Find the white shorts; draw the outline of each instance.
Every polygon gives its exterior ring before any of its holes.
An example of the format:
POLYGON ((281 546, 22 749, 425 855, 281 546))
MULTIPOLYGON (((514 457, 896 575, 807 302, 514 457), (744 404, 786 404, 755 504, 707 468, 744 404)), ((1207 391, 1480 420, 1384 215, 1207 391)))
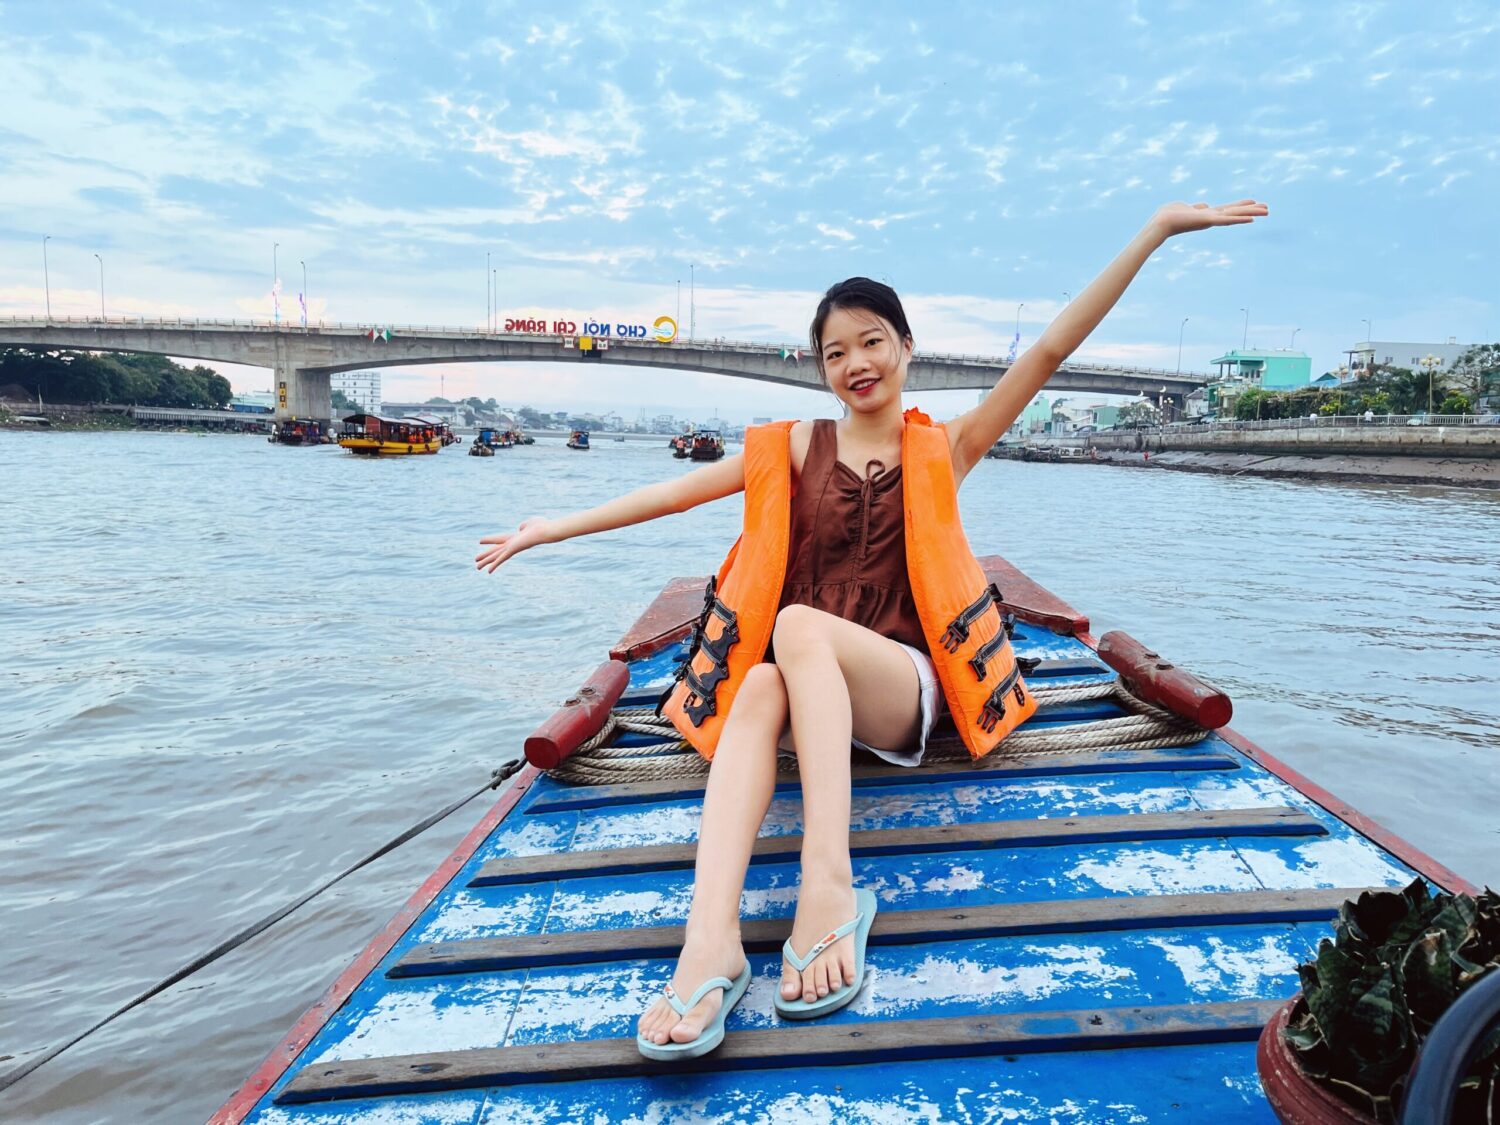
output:
POLYGON ((892 764, 913 767, 921 764, 929 736, 936 722, 946 709, 946 702, 941 692, 935 667, 929 655, 910 645, 900 644, 912 659, 917 671, 920 691, 921 724, 917 746, 901 750, 881 750, 854 739, 853 744, 892 764))

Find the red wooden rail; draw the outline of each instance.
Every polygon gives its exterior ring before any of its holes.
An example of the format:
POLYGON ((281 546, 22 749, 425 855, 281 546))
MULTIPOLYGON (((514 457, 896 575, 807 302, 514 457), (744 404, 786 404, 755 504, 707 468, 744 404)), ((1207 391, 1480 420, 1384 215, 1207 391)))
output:
POLYGON ((524 742, 524 755, 531 764, 541 769, 553 769, 603 727, 614 705, 623 693, 630 676, 628 665, 612 658, 600 665, 575 695, 569 698, 562 707, 540 725, 524 742))
POLYGON ((1232 717, 1232 703, 1227 694, 1168 661, 1123 631, 1110 631, 1100 638, 1097 651, 1101 658, 1118 673, 1126 687, 1137 697, 1211 730, 1226 726, 1232 717))

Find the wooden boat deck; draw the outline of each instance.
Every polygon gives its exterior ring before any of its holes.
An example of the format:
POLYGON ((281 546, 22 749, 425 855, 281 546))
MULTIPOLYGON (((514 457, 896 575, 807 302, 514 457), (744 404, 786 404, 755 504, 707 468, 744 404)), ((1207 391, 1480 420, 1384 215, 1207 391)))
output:
MULTIPOLYGON (((1256 1079, 1254 1041, 1266 1019, 1297 988, 1295 964, 1309 957, 1341 901, 1364 888, 1407 884, 1417 873, 1450 890, 1464 882, 1343 807, 1228 729, 1185 748, 1050 754, 904 769, 871 764, 856 771, 852 804, 855 880, 876 892, 882 908, 870 940, 868 985, 850 1007, 812 1025, 788 1025, 773 1014, 780 946, 795 906, 800 803, 794 780, 778 787, 745 888, 745 940, 755 976, 719 1052, 670 1072, 635 1052, 634 1022, 670 973, 689 901, 702 778, 587 788, 566 786, 527 767, 473 832, 214 1120, 274 1123, 390 1122, 753 1121, 905 1122, 930 1121, 1274 1121, 1256 1079)), ((1015 632, 1018 654, 1053 661, 1051 682, 1092 683, 1114 678, 1094 657, 1086 621, 1064 608, 1030 615, 1076 636, 1024 621, 1015 632)), ((683 587, 669 590, 618 649, 633 658, 624 707, 654 698, 673 670, 674 644, 652 654, 643 639, 679 610, 683 587)), ((1033 720, 1065 729, 1116 710, 1099 703, 1059 706, 1033 720)))

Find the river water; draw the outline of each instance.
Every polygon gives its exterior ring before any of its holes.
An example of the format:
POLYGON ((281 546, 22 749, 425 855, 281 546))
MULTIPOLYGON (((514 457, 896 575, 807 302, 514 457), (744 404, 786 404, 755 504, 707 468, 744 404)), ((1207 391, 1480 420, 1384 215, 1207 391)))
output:
MULTIPOLYGON (((0 434, 0 621, 4 625, 0 742, 0 1056, 22 1057, 78 1030, 195 955, 481 782, 592 669, 669 576, 709 573, 734 537, 742 510, 737 498, 664 521, 523 554, 490 577, 472 569, 477 537, 537 513, 559 513, 686 470, 657 443, 601 443, 584 455, 553 440, 479 460, 453 448, 436 457, 367 461, 330 447, 290 450, 248 436, 0 434)), ((1003 554, 1092 617, 1095 633, 1121 627, 1232 694, 1238 730, 1470 879, 1500 883, 1500 493, 1301 483, 1109 467, 984 461, 967 480, 961 500, 975 552, 1003 554)), ((201 1121, 225 1098, 482 813, 483 798, 208 969, 144 1005, 0 1096, 0 1118, 57 1121, 201 1121)))

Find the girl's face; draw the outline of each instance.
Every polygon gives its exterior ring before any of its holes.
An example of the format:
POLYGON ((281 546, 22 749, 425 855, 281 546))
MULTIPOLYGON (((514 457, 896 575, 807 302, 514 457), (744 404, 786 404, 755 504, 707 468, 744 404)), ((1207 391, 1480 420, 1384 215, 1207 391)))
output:
POLYGON ((912 351, 911 341, 899 337, 889 322, 867 310, 837 308, 829 314, 822 332, 822 358, 825 377, 831 391, 854 413, 873 413, 900 399, 912 351))

